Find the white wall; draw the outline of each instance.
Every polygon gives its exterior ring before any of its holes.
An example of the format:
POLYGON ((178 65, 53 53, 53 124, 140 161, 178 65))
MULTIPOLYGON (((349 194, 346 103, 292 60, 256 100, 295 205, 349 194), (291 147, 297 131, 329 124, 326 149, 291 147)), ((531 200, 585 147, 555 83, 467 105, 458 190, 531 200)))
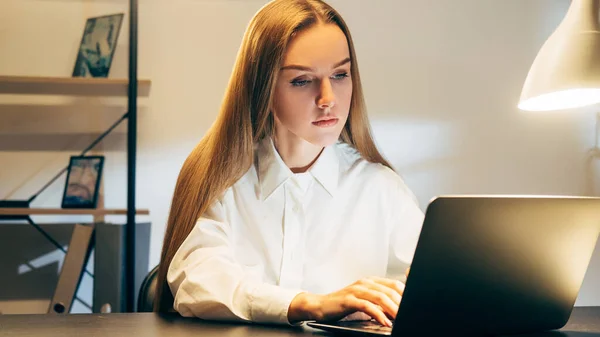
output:
MULTIPOLYGON (((423 208, 434 195, 453 193, 507 193, 597 195, 599 191, 595 160, 591 160, 587 152, 595 146, 596 110, 542 114, 523 113, 515 108, 526 73, 539 47, 560 21, 570 2, 565 0, 331 0, 347 21, 354 37, 367 101, 378 144, 416 194, 423 208)), ((138 151, 137 205, 141 208, 150 208, 153 226, 150 262, 158 263, 171 196, 179 169, 184 159, 214 120, 246 25, 265 0, 145 0, 140 2, 139 51, 139 77, 152 79, 151 97, 140 100, 138 151)), ((120 116, 126 105, 122 99, 43 98, 2 96, 0 103, 0 199, 27 197, 64 165, 69 155, 91 134, 99 132, 120 116)), ((0 4, 0 74, 70 76, 85 17, 128 10, 125 0, 3 0, 0 4)), ((107 207, 125 207, 126 201, 124 128, 120 134, 111 136, 104 144, 108 159, 105 175, 107 207)), ((600 305, 600 255, 597 251, 578 301, 578 305, 600 305)), ((122 32, 110 77, 127 77, 127 21, 122 32)), ((38 205, 59 206, 63 183, 61 179, 39 198, 38 205)))

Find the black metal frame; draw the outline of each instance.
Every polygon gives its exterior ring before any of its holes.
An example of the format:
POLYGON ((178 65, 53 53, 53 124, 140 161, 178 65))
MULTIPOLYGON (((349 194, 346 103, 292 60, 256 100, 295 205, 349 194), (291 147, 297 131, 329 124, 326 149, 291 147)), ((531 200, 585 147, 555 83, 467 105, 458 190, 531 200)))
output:
POLYGON ((128 154, 127 167, 127 179, 128 183, 127 198, 127 216, 125 242, 126 242, 126 261, 125 266, 126 292, 127 296, 126 303, 126 311, 131 313, 135 311, 135 254, 135 215, 136 205, 135 201, 136 177, 136 158, 137 136, 137 64, 138 30, 138 0, 129 0, 129 72, 128 95, 128 135, 127 150, 128 154))

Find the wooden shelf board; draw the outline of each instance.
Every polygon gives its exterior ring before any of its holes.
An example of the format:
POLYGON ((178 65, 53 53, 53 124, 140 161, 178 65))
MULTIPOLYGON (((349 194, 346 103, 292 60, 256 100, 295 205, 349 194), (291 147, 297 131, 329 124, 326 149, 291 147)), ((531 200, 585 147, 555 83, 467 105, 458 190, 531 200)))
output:
MULTIPOLYGON (((127 209, 71 209, 49 208, 0 208, 0 215, 92 215, 96 216, 109 215, 127 215, 127 209)), ((136 215, 149 215, 149 209, 136 209, 136 215)))
MULTIPOLYGON (((0 94, 26 94, 59 95, 94 96, 128 96, 128 79, 100 78, 66 77, 46 77, 24 76, 0 76, 0 94)), ((146 79, 138 79, 138 96, 148 96, 150 91, 151 81, 146 79)))

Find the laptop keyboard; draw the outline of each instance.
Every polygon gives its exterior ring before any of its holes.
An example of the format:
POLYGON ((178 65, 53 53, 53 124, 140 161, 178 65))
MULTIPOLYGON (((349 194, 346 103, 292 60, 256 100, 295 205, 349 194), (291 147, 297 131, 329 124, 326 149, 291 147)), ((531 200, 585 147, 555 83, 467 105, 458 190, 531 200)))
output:
POLYGON ((382 325, 373 319, 369 321, 343 321, 335 322, 337 326, 350 328, 365 329, 374 331, 387 332, 391 332, 393 327, 387 327, 382 325))

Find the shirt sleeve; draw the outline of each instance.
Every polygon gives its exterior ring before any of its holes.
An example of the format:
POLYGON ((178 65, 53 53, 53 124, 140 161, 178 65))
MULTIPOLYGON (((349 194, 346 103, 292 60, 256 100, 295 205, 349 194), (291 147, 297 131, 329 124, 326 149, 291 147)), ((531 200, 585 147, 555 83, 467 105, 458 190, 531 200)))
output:
POLYGON ((424 212, 420 209, 416 198, 400 177, 396 177, 391 194, 390 201, 392 201, 389 221, 391 225, 390 229, 390 241, 387 277, 404 281, 406 278, 405 274, 406 270, 411 264, 424 220, 424 212))
POLYGON ((174 309, 184 316, 193 316, 205 319, 232 321, 246 321, 268 323, 290 324, 287 317, 289 306, 294 297, 302 291, 298 289, 287 289, 266 283, 252 275, 245 273, 240 264, 236 261, 230 237, 231 228, 226 221, 225 210, 221 202, 215 202, 197 222, 193 229, 176 253, 168 269, 167 280, 174 297, 174 309))

